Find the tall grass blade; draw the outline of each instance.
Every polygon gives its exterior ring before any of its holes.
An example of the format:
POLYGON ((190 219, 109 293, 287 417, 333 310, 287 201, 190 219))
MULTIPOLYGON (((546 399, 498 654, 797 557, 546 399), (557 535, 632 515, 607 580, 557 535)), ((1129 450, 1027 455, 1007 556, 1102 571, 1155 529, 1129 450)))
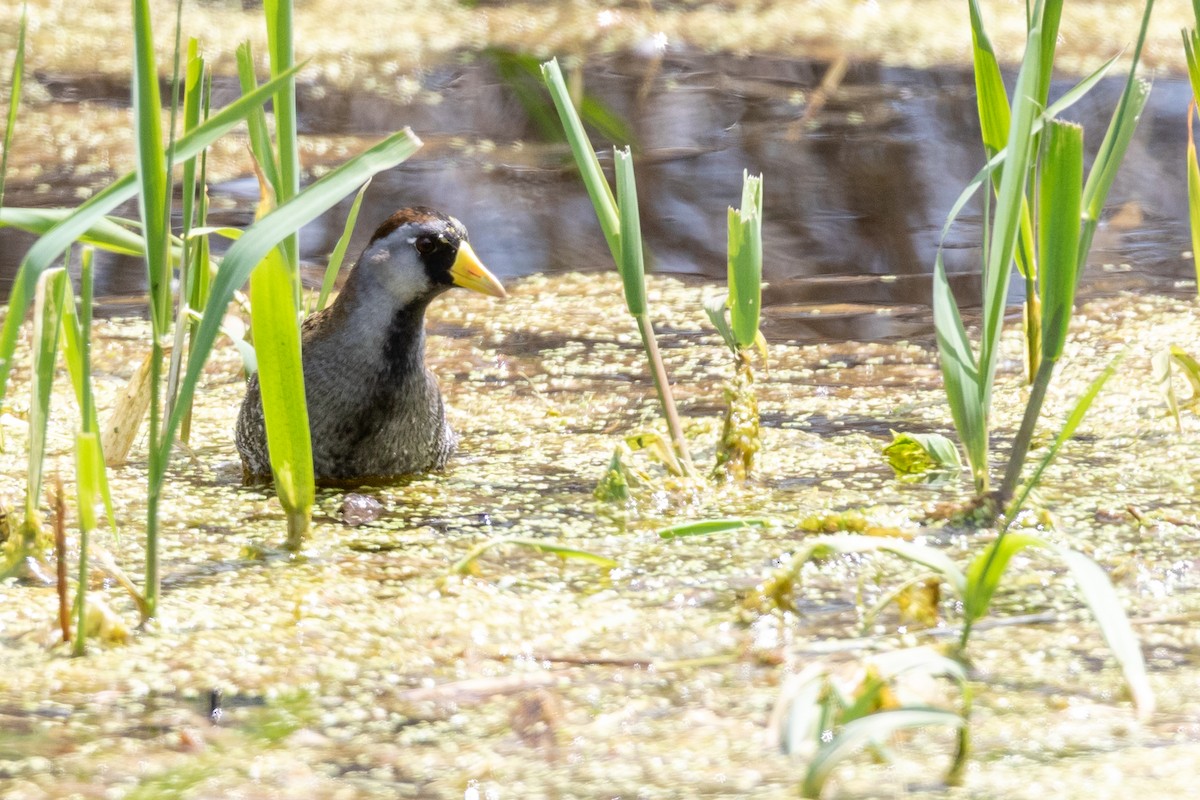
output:
MULTIPOLYGON (((83 432, 94 433, 100 431, 91 380, 91 332, 93 289, 93 252, 91 248, 84 248, 81 259, 79 312, 76 312, 74 299, 69 292, 65 295, 62 316, 62 349, 81 413, 80 427, 83 432)), ((116 533, 117 529, 113 503, 102 454, 97 443, 100 462, 94 467, 99 470, 97 476, 98 496, 103 499, 110 528, 116 533)))
MULTIPOLYGON (((145 241, 143 237, 125 226, 126 220, 104 216, 94 221, 92 225, 77 236, 76 241, 82 244, 118 254, 132 256, 145 256, 145 241)), ((0 209, 0 227, 11 227, 44 236, 75 214, 75 209, 51 208, 30 208, 9 207, 0 209)))
MULTIPOLYGON (((26 254, 20 265, 9 295, 9 304, 0 338, 0 400, 5 396, 20 327, 33 300, 34 290, 39 276, 55 262, 66 249, 100 220, 138 193, 138 172, 132 172, 125 175, 82 204, 38 240, 26 254)), ((200 152, 241 122, 249 111, 269 99, 277 86, 287 76, 280 76, 214 114, 201 126, 180 138, 173 150, 175 159, 186 159, 200 152)))
POLYGON ((24 72, 25 48, 28 17, 27 12, 27 4, 23 4, 9 87, 9 99, 3 143, 3 152, 0 156, 0 208, 3 208, 4 190, 7 173, 8 160, 19 107, 24 72))
POLYGON ((42 550, 40 538, 41 525, 38 513, 38 507, 42 485, 45 450, 51 399, 51 392, 60 340, 62 313, 69 282, 65 268, 60 268, 46 272, 40 279, 36 291, 32 336, 33 365, 31 377, 31 397, 29 413, 29 444, 24 523, 22 546, 25 554, 40 555, 42 550))
POLYGON ((617 263, 623 283, 626 303, 630 314, 636 317, 647 314, 643 246, 640 225, 640 218, 632 155, 628 147, 623 150, 614 150, 614 160, 618 202, 620 257, 617 263))
POLYGON ((983 315, 979 367, 982 380, 980 396, 985 405, 989 405, 1011 273, 1031 159, 1033 123, 1041 111, 1032 100, 1044 68, 1041 60, 1040 37, 1040 21, 1036 21, 1030 34, 1014 93, 1015 103, 1006 147, 1008 158, 1000 180, 987 263, 984 268, 983 315))
POLYGON ((1132 61, 1126 84, 1088 176, 1083 192, 1084 223, 1079 251, 1080 259, 1086 259, 1104 204, 1149 96, 1150 86, 1137 78, 1136 71, 1147 33, 1154 0, 1147 0, 1132 57, 1132 61))
POLYGON ((370 185, 369 179, 357 193, 349 211, 343 231, 330 256, 323 279, 316 306, 318 311, 324 308, 335 284, 336 277, 341 267, 355 228, 363 198, 370 185))
POLYGON ((763 249, 762 237, 763 185, 762 176, 750 176, 748 172, 743 173, 743 192, 740 209, 730 208, 728 212, 728 270, 729 302, 731 325, 737 345, 742 348, 751 347, 759 334, 763 249))
MULTIPOLYGON (((292 276, 281 247, 274 247, 254 269, 250 277, 251 323, 255 333, 256 355, 270 460, 277 494, 288 518, 288 547, 294 551, 300 549, 310 526, 311 509, 315 496, 313 459, 301 356, 299 313, 292 288, 292 276)), ((262 198, 258 207, 261 219, 272 207, 270 188, 260 171, 259 176, 262 198)))
POLYGON ((146 241, 146 263, 149 277, 151 317, 156 337, 164 334, 169 327, 171 271, 167 251, 169 228, 169 211, 167 190, 166 154, 163 142, 162 107, 148 0, 133 0, 134 40, 133 100, 137 147, 137 168, 141 214, 146 241))
MULTIPOLYGON (((298 193, 300 185, 300 171, 295 80, 294 76, 285 79, 276 91, 273 104, 276 137, 279 184, 275 187, 278 203, 285 203, 298 193)), ((271 76, 276 77, 289 73, 294 64, 293 25, 293 0, 264 0, 263 6, 266 19, 271 76)), ((283 251, 293 285, 296 307, 301 308, 301 287, 299 271, 298 235, 294 232, 283 241, 283 251)))

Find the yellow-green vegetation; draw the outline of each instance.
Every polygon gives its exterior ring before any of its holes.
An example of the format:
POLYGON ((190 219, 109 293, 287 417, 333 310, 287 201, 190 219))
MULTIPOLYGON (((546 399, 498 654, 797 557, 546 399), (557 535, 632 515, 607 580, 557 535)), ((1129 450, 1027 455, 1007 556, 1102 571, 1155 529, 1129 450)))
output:
MULTIPOLYGON (((948 492, 896 482, 878 456, 882 440, 853 430, 852 420, 881 419, 898 429, 947 429, 934 354, 917 344, 770 345, 771 373, 758 378, 760 404, 783 424, 767 426, 758 482, 710 496, 669 496, 625 510, 592 501, 590 480, 610 458, 613 427, 633 427, 656 412, 650 379, 617 393, 609 373, 578 357, 578 342, 602 349, 606 366, 634 372, 643 358, 636 336, 613 345, 607 321, 624 312, 616 275, 531 277, 511 284, 511 300, 499 306, 472 296, 430 309, 430 356, 464 442, 448 471, 393 485, 358 488, 380 499, 386 511, 377 522, 351 528, 340 523, 344 491, 317 494, 311 559, 244 561, 244 543, 278 543, 286 514, 269 493, 242 487, 231 430, 243 389, 241 358, 233 347, 218 346, 199 387, 193 430, 194 461, 181 451, 172 462, 163 505, 163 626, 122 646, 90 641, 87 659, 61 659, 54 588, 0 585, 0 694, 8 719, 2 740, 15 781, 53 793, 71 779, 106 788, 146 785, 204 766, 193 797, 248 790, 262 781, 330 794, 347 785, 346 758, 360 767, 351 784, 362 794, 412 786, 433 797, 459 797, 467 780, 486 790, 626 793, 700 785, 744 795, 792 793, 808 765, 763 746, 763 730, 786 676, 813 664, 856 666, 860 655, 946 641, 938 631, 900 631, 900 609, 888 604, 863 634, 860 620, 884 597, 922 572, 893 557, 831 556, 804 569, 785 597, 799 613, 754 613, 737 625, 742 601, 804 537, 798 521, 821 517, 898 530, 963 563, 977 539, 915 520, 948 492), (478 575, 446 580, 452 566, 476 547, 506 536, 563 544, 617 561, 612 570, 515 546, 488 549, 478 575), (518 738, 513 721, 549 697, 563 709, 550 723, 560 756, 518 738), (260 737, 260 721, 299 693, 307 692, 313 711, 273 746, 260 737), (778 522, 665 540, 657 532, 683 519, 740 518, 778 522), (528 348, 528 330, 571 330, 573 339, 547 348, 528 348), (226 697, 221 724, 208 723, 209 694, 218 687, 226 697), (837 378, 859 388, 845 395, 814 391, 837 378), (897 411, 893 381, 903 378, 912 405, 897 411), (848 422, 842 430, 814 431, 812 419, 848 422)), ((970 791, 1018 798, 1029 781, 1070 782, 1067 798, 1103 796, 1101 764, 1123 771, 1123 788, 1153 797, 1186 793, 1200 746, 1165 722, 1140 729, 1099 630, 1084 621, 1059 565, 1039 555, 1010 570, 971 638, 972 678, 992 687, 975 697, 970 791), (1028 758, 1019 778, 1006 763, 1028 758)), ((1148 653, 1188 646, 1200 609, 1200 586, 1179 566, 1180 548, 1200 527, 1188 502, 1196 476, 1187 457, 1198 422, 1186 414, 1180 439, 1149 381, 1111 382, 1044 483, 1042 501, 1055 509, 1054 539, 1088 552, 1111 571, 1148 653)), ((1126 368, 1145 370, 1153 353, 1200 325, 1194 303, 1158 297, 1113 297, 1085 305, 1048 412, 1061 417, 1113 354, 1132 341, 1126 368)), ((714 387, 724 378, 728 352, 698 304, 699 288, 652 276, 649 285, 673 332, 663 352, 669 370, 714 387)), ((840 762, 832 776, 842 790, 866 794, 930 779, 957 747, 953 727, 937 727, 888 746, 896 759, 886 768, 864 757, 840 762)), ((91 541, 136 575, 145 508, 143 439, 111 477, 121 537, 101 526, 91 541)), ((138 366, 146 322, 109 321, 93 343, 96 403, 103 421, 138 366)), ((7 496, 19 499, 27 441, 28 372, 19 370, 1 426, 9 447, 0 460, 7 496)), ((1150 678, 1165 720, 1200 714, 1191 686, 1200 678, 1190 661, 1155 658, 1150 678)), ((75 417, 54 414, 47 433, 48 470, 62 472, 70 497, 75 417)), ((140 616, 132 600, 94 560, 89 590, 132 629, 140 616)), ((1019 370, 1000 371, 995 424, 1010 432, 1019 421, 1019 370)), ((71 409, 73 389, 63 377, 53 383, 53 408, 71 409)), ((1019 362, 1022 345, 1015 329, 1002 341, 1006 361, 1019 362)), ((958 619, 955 596, 945 591, 938 611, 950 623, 958 619)), ((911 688, 888 679, 901 703, 919 702, 911 688)), ((938 679, 949 697, 925 697, 955 709, 954 683, 938 679)))

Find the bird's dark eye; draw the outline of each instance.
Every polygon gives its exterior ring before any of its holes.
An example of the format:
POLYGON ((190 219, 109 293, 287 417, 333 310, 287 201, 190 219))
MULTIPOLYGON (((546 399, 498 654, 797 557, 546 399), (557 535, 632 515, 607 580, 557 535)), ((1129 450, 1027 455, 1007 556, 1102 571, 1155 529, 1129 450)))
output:
POLYGON ((427 256, 433 253, 437 248, 437 241, 433 237, 423 236, 416 239, 414 246, 418 253, 422 256, 427 256))

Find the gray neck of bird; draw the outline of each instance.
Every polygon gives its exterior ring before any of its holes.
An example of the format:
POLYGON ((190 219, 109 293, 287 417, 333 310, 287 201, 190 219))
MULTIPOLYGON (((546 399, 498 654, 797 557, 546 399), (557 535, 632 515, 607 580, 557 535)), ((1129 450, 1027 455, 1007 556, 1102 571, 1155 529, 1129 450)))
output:
POLYGON ((424 377, 424 314, 432 297, 399 299, 371 278, 370 274, 361 270, 353 270, 331 310, 340 317, 338 326, 338 351, 346 357, 377 365, 389 380, 424 377))

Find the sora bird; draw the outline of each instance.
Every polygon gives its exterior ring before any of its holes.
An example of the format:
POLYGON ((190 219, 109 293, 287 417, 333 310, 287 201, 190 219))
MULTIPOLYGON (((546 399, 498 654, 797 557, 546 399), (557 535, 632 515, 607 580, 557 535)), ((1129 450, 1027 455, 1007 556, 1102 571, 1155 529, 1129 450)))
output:
MULTIPOLYGON (((316 480, 327 483, 408 474, 443 468, 458 439, 447 422, 438 383, 425 364, 424 316, 430 301, 454 285, 499 298, 506 295, 501 283, 475 257, 463 225, 456 219, 429 208, 415 207, 398 211, 381 224, 351 270, 340 294, 328 307, 308 317, 302 325, 302 360, 316 480)), ((258 376, 252 376, 239 414, 236 436, 246 482, 264 482, 272 478, 258 376)))

